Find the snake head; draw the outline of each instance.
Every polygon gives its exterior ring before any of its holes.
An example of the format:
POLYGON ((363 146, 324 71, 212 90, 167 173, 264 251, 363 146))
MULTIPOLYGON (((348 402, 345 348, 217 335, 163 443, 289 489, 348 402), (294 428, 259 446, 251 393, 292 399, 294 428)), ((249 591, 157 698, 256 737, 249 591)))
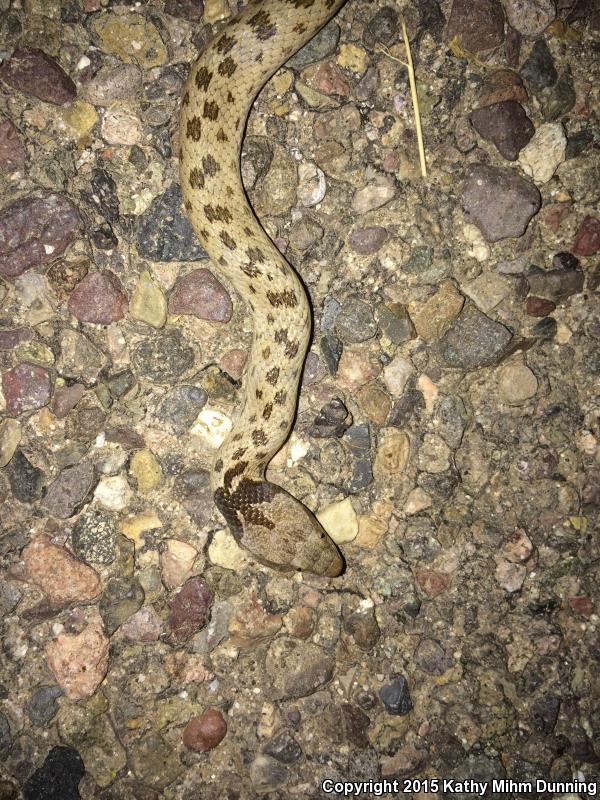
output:
POLYGON ((280 487, 265 480, 255 481, 246 478, 242 480, 233 493, 216 492, 215 498, 240 546, 247 550, 260 562, 269 567, 285 571, 297 570, 334 578, 341 574, 344 568, 344 560, 335 544, 312 513, 299 501, 280 487))

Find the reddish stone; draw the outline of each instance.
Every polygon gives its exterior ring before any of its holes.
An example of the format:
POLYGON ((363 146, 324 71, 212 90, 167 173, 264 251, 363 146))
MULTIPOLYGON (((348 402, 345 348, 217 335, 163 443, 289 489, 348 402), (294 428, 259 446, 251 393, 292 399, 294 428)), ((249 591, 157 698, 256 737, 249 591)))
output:
POLYGON ((108 668, 109 640, 103 629, 102 624, 99 620, 90 624, 78 635, 61 634, 46 646, 48 665, 65 694, 71 700, 81 700, 92 696, 106 675, 108 668))
POLYGON ((527 102, 528 98, 528 94, 523 85, 520 75, 515 71, 508 69, 498 69, 486 75, 477 106, 481 108, 498 103, 509 101, 523 102, 527 102))
POLYGON ((23 327, 5 330, 0 330, 0 350, 12 350, 22 343, 22 342, 29 341, 34 338, 33 330, 23 327))
POLYGON ((569 602, 574 612, 587 618, 591 617, 594 612, 594 607, 591 597, 583 595, 585 596, 577 596, 569 598, 569 602))
POLYGON ((0 275, 13 278, 34 267, 41 266, 59 257, 66 249, 78 231, 80 222, 76 207, 68 198, 55 194, 50 194, 42 197, 25 197, 11 204, 0 213, 0 275))
POLYGON ((8 170, 13 170, 22 168, 25 163, 25 152, 22 145, 15 127, 10 120, 6 120, 0 124, 0 166, 8 170))
POLYGON ((97 597, 101 589, 100 577, 90 566, 79 560, 66 549, 53 543, 49 537, 43 534, 25 547, 22 554, 28 579, 38 586, 53 606, 60 607, 75 603, 87 603, 97 597))
POLYGON ((577 256, 590 257, 600 250, 600 218, 596 218, 591 216, 586 216, 582 222, 576 234, 571 252, 577 256))
POLYGON ((555 303, 546 299, 534 296, 529 296, 526 300, 526 312, 529 316, 540 317, 545 317, 554 311, 556 307, 555 303))
POLYGON ((4 373, 2 377, 3 390, 6 402, 6 409, 9 416, 15 417, 24 412, 35 410, 44 406, 49 402, 51 394, 51 383, 49 373, 41 367, 26 363, 22 363, 4 373))
POLYGON ((117 276, 108 270, 89 273, 75 288, 71 294, 68 303, 69 310, 79 321, 98 324, 109 324, 123 318, 128 307, 128 299, 117 276))
POLYGON ((369 227, 356 229, 351 232, 348 238, 348 242, 352 250, 363 255, 369 255, 378 251, 385 242, 388 236, 387 230, 381 226, 371 226, 369 227))
POLYGON ((81 399, 85 393, 85 387, 81 384, 77 383, 70 386, 66 386, 58 387, 55 391, 52 404, 52 410, 57 418, 62 419, 66 417, 69 413, 81 399))
POLYGON ((205 320, 226 322, 231 319, 232 311, 232 303, 229 295, 223 286, 208 269, 199 269, 193 271, 179 280, 170 295, 168 305, 169 312, 175 314, 189 314, 205 320))
POLYGON ((59 105, 63 105, 75 99, 77 92, 75 84, 72 80, 57 62, 40 49, 27 47, 21 47, 16 49, 10 59, 0 67, 0 79, 13 88, 47 102, 59 105))
POLYGON ((215 748, 223 739, 227 732, 227 724, 220 711, 216 709, 210 708, 198 716, 192 718, 188 723, 183 733, 183 743, 186 748, 199 752, 206 752, 215 748))
POLYGON ((477 52, 494 48, 500 46, 504 40, 504 14, 502 6, 499 0, 453 0, 445 37, 447 42, 451 42, 456 38, 462 48, 472 52, 477 52))
POLYGON ((176 593, 170 602, 170 611, 168 619, 168 624, 175 638, 181 641, 185 641, 198 631, 203 628, 208 619, 213 598, 213 592, 202 578, 196 577, 187 581, 180 591, 176 593))
POLYGON ((243 370, 247 360, 248 354, 246 351, 239 349, 232 349, 224 354, 220 362, 221 368, 236 380, 240 379, 243 373, 243 370))
POLYGON ((327 95, 333 94, 345 97, 349 96, 350 87, 341 70, 334 62, 326 62, 320 65, 310 83, 317 90, 327 95))
POLYGON ((432 570, 419 569, 416 573, 416 577, 419 584, 428 597, 434 598, 445 590, 450 582, 450 578, 447 574, 432 570))
POLYGON ((558 233, 562 221, 571 213, 572 209, 568 203, 559 203, 555 204, 551 204, 543 209, 540 214, 541 221, 550 228, 553 233, 558 233))

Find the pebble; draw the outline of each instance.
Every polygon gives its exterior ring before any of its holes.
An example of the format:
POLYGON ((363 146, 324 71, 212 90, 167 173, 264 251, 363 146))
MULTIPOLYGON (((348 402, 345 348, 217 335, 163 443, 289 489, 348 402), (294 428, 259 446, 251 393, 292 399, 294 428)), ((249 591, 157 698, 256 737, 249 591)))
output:
POLYGON ((545 693, 540 696, 535 698, 531 706, 531 717, 534 728, 546 735, 550 735, 554 729, 557 722, 561 704, 560 697, 552 693, 545 693))
POLYGON ((414 366, 409 360, 400 355, 396 355, 392 361, 383 369, 383 378, 388 389, 393 396, 401 396, 409 380, 414 373, 414 366))
POLYGON ((21 170, 25 165, 25 151, 17 130, 11 120, 6 119, 0 125, 0 167, 6 171, 21 170))
POLYGON ((182 588, 170 599, 169 608, 168 625, 175 639, 181 642, 190 639, 194 634, 205 626, 208 620, 214 595, 211 589, 201 577, 195 577, 187 581, 182 588))
POLYGON ((357 647, 365 653, 373 649, 380 639, 381 633, 373 606, 364 609, 359 608, 359 610, 347 617, 344 621, 344 631, 352 637, 357 647))
POLYGON ((232 314, 232 304, 230 296, 222 285, 208 269, 198 269, 178 280, 169 297, 168 306, 169 312, 173 314, 189 314, 201 319, 224 322, 230 321, 232 314))
POLYGON ((216 602, 212 607, 210 623, 192 638, 191 642, 192 652, 201 654, 212 652, 228 635, 229 622, 231 614, 231 605, 226 601, 216 602))
POLYGON ((8 478, 13 496, 22 503, 31 503, 40 498, 44 479, 44 475, 42 471, 34 466, 26 457, 21 450, 17 450, 8 465, 6 470, 6 474, 8 478))
POLYGON ((502 554, 504 558, 513 563, 517 563, 527 561, 533 553, 534 547, 532 541, 523 529, 517 529, 509 538, 502 549, 502 554))
POLYGON ((183 385, 174 387, 167 392, 158 409, 158 417, 172 428, 176 434, 182 435, 191 427, 209 398, 207 392, 201 387, 183 385))
POLYGON ((534 397, 538 389, 538 381, 535 375, 530 368, 522 364, 511 364, 504 367, 500 372, 498 384, 498 389, 501 399, 511 405, 519 405, 534 397))
POLYGON ((339 398, 335 397, 325 406, 323 406, 311 425, 307 430, 308 435, 318 438, 334 437, 341 438, 347 429, 352 425, 353 417, 344 404, 339 398))
POLYGON ((385 178, 381 178, 376 182, 372 182, 365 187, 355 192, 352 202, 352 209, 359 214, 364 214, 385 205, 395 197, 396 191, 392 182, 385 178))
POLYGON ((465 307, 461 314, 444 335, 440 341, 440 352, 447 366, 461 368, 467 370, 473 370, 496 363, 506 351, 512 338, 511 332, 503 325, 491 319, 478 310, 473 304, 469 303, 465 307))
POLYGON ((380 328, 390 341, 394 344, 400 344, 414 339, 416 335, 414 326, 406 306, 400 303, 393 303, 387 304, 381 303, 376 308, 376 318, 380 328))
POLYGON ((10 204, 0 212, 0 275, 11 279, 33 268, 42 266, 58 258, 63 254, 78 232, 80 225, 80 219, 76 208, 70 199, 58 194, 51 193, 41 196, 26 196, 10 204))
POLYGON ((94 480, 94 470, 92 464, 88 461, 83 461, 78 464, 62 471, 59 475, 48 487, 42 501, 41 506, 54 516, 63 519, 71 517, 85 500, 92 488, 94 480))
POLYGON ((567 69, 562 72, 554 85, 543 91, 541 95, 542 101, 542 111, 545 119, 549 122, 559 119, 570 111, 577 101, 577 95, 570 70, 567 69))
POLYGON ((145 323, 157 329, 164 327, 167 317, 167 303, 164 294, 149 272, 145 270, 139 277, 129 303, 129 311, 132 318, 145 323))
POLYGON ((21 440, 21 424, 16 420, 8 418, 0 422, 0 469, 4 468, 12 459, 21 440))
MULTIPOLYGON (((23 785, 23 795, 26 800, 80 800, 79 784, 86 771, 82 758, 74 748, 61 745, 51 748, 42 766, 33 772, 23 785)), ((12 795, 7 795, 7 800, 11 800, 12 795)))
POLYGON ((249 769, 250 778, 256 795, 270 794, 285 785, 289 777, 287 768, 276 760, 267 755, 258 755, 251 763, 249 769))
POLYGON ((434 675, 441 675, 449 669, 454 663, 451 655, 446 653, 439 641, 431 638, 423 638, 418 644, 414 653, 414 660, 418 667, 429 674, 434 675))
POLYGON ((133 641, 142 642, 149 642, 158 641, 162 631, 162 621, 152 606, 143 606, 135 613, 128 618, 121 626, 120 631, 127 638, 133 641))
POLYGON ((513 593, 520 590, 524 582, 526 575, 526 567, 519 564, 514 564, 502 558, 498 559, 495 574, 496 580, 500 586, 508 592, 513 593))
POLYGON ((138 219, 137 230, 137 253, 143 258, 159 262, 186 261, 197 261, 206 259, 207 255, 203 248, 196 241, 190 222, 181 210, 182 198, 179 184, 175 184, 154 199, 138 219))
POLYGON ((87 562, 102 564, 109 564, 114 561, 116 552, 116 526, 113 519, 102 512, 91 509, 81 515, 74 526, 71 536, 72 547, 77 556, 87 562))
POLYGON ((54 395, 53 395, 51 407, 54 414, 58 419, 63 419, 67 417, 70 412, 84 396, 86 392, 84 384, 76 383, 69 386, 59 386, 55 387, 54 395))
POLYGON ((439 340, 444 333, 459 315, 464 305, 464 298, 457 290, 452 280, 445 280, 436 293, 423 304, 415 308, 410 307, 410 316, 418 335, 426 341, 430 342, 439 340))
POLYGON ((524 63, 520 70, 520 74, 532 94, 538 94, 545 88, 553 85, 556 81, 558 76, 551 53, 545 40, 542 37, 535 42, 528 57, 524 63))
POLYGON ((226 415, 218 410, 206 407, 200 412, 194 425, 191 430, 192 435, 197 436, 205 442, 211 449, 217 449, 223 442, 231 430, 233 426, 231 419, 226 415))
POLYGON ((277 733, 268 741, 264 747, 264 752, 269 756, 284 764, 293 764, 301 758, 302 754, 302 748, 290 732, 286 730, 282 730, 277 733))
POLYGON ((58 710, 58 705, 56 701, 63 693, 60 687, 56 686, 44 686, 40 687, 33 692, 27 704, 27 713, 33 725, 37 727, 47 727, 55 716, 58 710))
POLYGON ((453 0, 445 36, 446 41, 451 42, 456 38, 463 49, 472 52, 478 52, 498 47, 504 42, 504 15, 501 3, 497 0, 453 0))
POLYGON ((59 634, 57 638, 47 644, 45 648, 49 666, 68 700, 82 700, 92 696, 106 675, 108 666, 109 639, 105 636, 100 620, 87 625, 79 635, 59 634))
POLYGON ((571 248, 573 255, 583 257, 589 257, 595 255, 600 249, 600 218, 588 215, 582 221, 578 229, 571 248))
POLYGON ((66 549, 53 543, 49 536, 41 534, 32 541, 23 551, 22 556, 28 578, 38 586, 53 606, 61 607, 74 603, 86 603, 97 597, 100 591, 100 580, 98 574, 89 566, 76 558, 66 549))
POLYGON ((482 232, 487 241, 494 242, 506 238, 517 238, 523 235, 531 219, 538 211, 541 205, 541 198, 539 192, 533 183, 519 175, 516 171, 479 164, 472 167, 463 187, 461 201, 467 220, 474 223, 482 232))
POLYGON ((512 288, 512 283, 509 279, 502 275, 494 273, 483 273, 462 287, 465 294, 473 300, 480 310, 487 312, 499 305, 505 299, 510 295, 512 288))
POLYGON ((511 100, 507 100, 477 109, 471 113, 471 122, 479 134, 485 139, 492 142, 503 157, 508 160, 515 161, 523 147, 528 143, 534 134, 534 127, 520 103, 511 100))
POLYGON ((377 11, 366 24, 363 34, 363 43, 368 49, 373 49, 377 43, 389 44, 394 40, 398 33, 399 29, 399 20, 397 11, 392 6, 385 6, 377 11))
POLYGON ((174 749, 161 734, 153 730, 134 740, 128 747, 128 762, 134 776, 145 786, 149 787, 146 795, 153 800, 163 792, 160 791, 176 780, 185 768, 174 749))
POLYGON ((200 715, 193 717, 187 724, 183 732, 182 738, 184 746, 189 749, 198 752, 207 752, 217 747, 224 738, 227 732, 227 724, 221 712, 217 709, 213 708, 209 708, 200 715))
POLYGON ((133 353, 133 362, 135 370, 139 375, 154 383, 173 383, 189 369, 193 366, 195 358, 193 348, 189 346, 178 329, 167 329, 139 342, 133 353))
POLYGON ((549 300, 534 296, 527 296, 525 306, 527 315, 537 317, 546 317, 555 310, 556 304, 549 300))
POLYGON ((273 699, 290 699, 309 696, 329 682, 333 674, 335 662, 333 657, 327 652, 316 644, 281 635, 271 643, 268 649, 265 662, 266 671, 272 683, 273 699))
POLYGON ((533 38, 540 35, 556 17, 556 9, 554 0, 503 0, 503 6, 508 21, 512 27, 524 36, 533 38))
POLYGON ((393 715, 403 716, 407 714, 412 710, 413 706, 407 679, 402 674, 394 674, 392 683, 387 684, 380 688, 378 694, 384 705, 387 712, 393 715))
POLYGON ((10 58, 6 60, 0 68, 0 79, 13 88, 46 102, 58 105, 64 105, 75 99, 77 92, 74 82, 58 63, 41 49, 22 46, 16 48, 10 58))
POLYGON ((378 377, 381 372, 382 367, 378 357, 380 348, 375 348, 371 343, 359 344, 344 348, 339 359, 337 374, 340 385, 352 392, 356 391, 362 386, 378 377))
POLYGON ((69 310, 80 322, 84 322, 105 325, 115 322, 123 318, 127 310, 128 304, 128 299, 117 276, 108 270, 88 273, 84 279, 77 285, 69 297, 68 306, 69 310))
POLYGON ((567 142, 562 123, 545 123, 538 128, 530 142, 521 151, 519 157, 519 163, 525 173, 531 176, 537 184, 547 183, 551 179, 559 165, 564 161, 567 142))
POLYGON ((115 145, 133 146, 141 143, 143 138, 143 132, 142 123, 138 116, 132 109, 121 107, 114 107, 106 110, 103 115, 100 128, 102 137, 108 144, 115 145))
POLYGON ((133 63, 143 70, 148 70, 160 66, 168 60, 168 52, 157 28, 150 19, 133 12, 115 15, 106 11, 94 16, 92 24, 95 32, 100 40, 103 52, 112 54, 126 64, 133 63))
POLYGON ((530 291, 535 296, 544 298, 558 304, 571 296, 582 292, 584 285, 584 273, 579 269, 557 269, 543 270, 533 267, 528 272, 526 276, 530 291))
POLYGON ((51 394, 51 384, 49 372, 42 367, 24 363, 22 363, 2 374, 2 387, 6 404, 6 413, 12 417, 16 417, 25 412, 42 408, 48 404, 51 394))
POLYGON ((349 542, 355 539, 358 533, 358 519, 351 500, 348 496, 344 500, 333 503, 321 510, 316 515, 317 519, 334 542, 340 544, 349 542))
POLYGON ((84 383, 91 384, 95 382, 99 374, 106 364, 106 357, 86 336, 71 328, 66 328, 60 332, 60 354, 57 366, 60 373, 65 377, 80 380, 84 383))
POLYGON ((405 471, 410 454, 410 437, 404 432, 392 427, 388 427, 380 431, 376 457, 374 466, 376 474, 389 475, 401 474, 405 471))
POLYGON ((95 500, 106 509, 110 511, 121 511, 130 504, 132 496, 132 492, 126 478, 121 475, 104 477, 99 481, 95 490, 94 495, 95 500))
POLYGON ((387 230, 381 226, 373 226, 369 227, 354 229, 350 234, 348 238, 348 243, 351 249, 362 255, 370 255, 378 251, 388 238, 387 230))
POLYGON ((99 609, 106 631, 110 636, 125 622, 142 607, 145 599, 145 593, 137 578, 127 577, 112 577, 108 582, 100 599, 99 609))
POLYGON ((134 65, 121 63, 117 66, 107 65, 101 67, 91 80, 81 90, 89 102, 96 106, 108 107, 120 101, 127 101, 135 99, 141 89, 142 83, 140 69, 134 65))
POLYGON ((528 94, 523 85, 521 77, 518 73, 510 69, 501 68, 486 72, 478 100, 478 108, 483 108, 490 105, 499 104, 509 101, 520 103, 528 101, 528 94))
POLYGON ((420 487, 416 487, 409 494, 404 506, 404 513, 408 515, 418 514, 426 509, 431 507, 432 503, 432 497, 420 487))
POLYGON ((374 337, 377 332, 378 327, 369 304, 358 298, 351 298, 343 303, 339 313, 336 318, 334 327, 336 332, 343 343, 348 344, 362 342, 374 337))
POLYGON ((287 66, 292 69, 296 70, 300 70, 312 63, 321 61, 331 55, 336 50, 340 36, 340 28, 336 22, 331 21, 315 36, 289 60, 287 66))
POLYGON ((177 539, 167 539, 165 550, 161 554, 161 573, 163 581, 168 589, 174 589, 182 585, 190 576, 191 571, 198 552, 192 545, 177 539))
POLYGON ((248 559, 244 551, 241 549, 232 535, 228 530, 219 530, 214 533, 208 549, 208 556, 212 564, 237 572, 241 571, 247 565, 248 559))
POLYGON ((327 189, 327 184, 325 175, 321 169, 311 162, 301 162, 298 168, 298 184, 297 191, 298 199, 304 207, 311 207, 316 205, 324 199, 327 189))
POLYGON ((134 453, 130 460, 129 469, 129 473, 135 480, 137 484, 137 490, 142 494, 149 494, 160 486, 162 482, 162 470, 160 465, 153 453, 150 450, 144 449, 134 453))
POLYGON ((273 147, 273 156, 268 171, 256 189, 253 198, 253 205, 258 216, 285 214, 289 213, 297 201, 297 163, 294 158, 285 151, 282 147, 277 145, 273 147))
POLYGON ((436 570, 422 569, 417 569, 415 575, 418 583, 421 588, 429 598, 435 598, 446 590, 450 582, 450 577, 445 573, 436 570))

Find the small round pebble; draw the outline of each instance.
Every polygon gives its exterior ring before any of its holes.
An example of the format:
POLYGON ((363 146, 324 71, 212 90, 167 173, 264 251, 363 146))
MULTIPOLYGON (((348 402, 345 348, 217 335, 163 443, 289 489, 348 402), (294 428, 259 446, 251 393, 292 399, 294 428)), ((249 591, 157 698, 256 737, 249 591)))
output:
POLYGON ((218 709, 210 708, 203 712, 201 715, 193 717, 186 726, 183 733, 183 743, 186 748, 199 752, 206 752, 213 749, 218 746, 225 736, 227 732, 227 724, 222 714, 218 709))

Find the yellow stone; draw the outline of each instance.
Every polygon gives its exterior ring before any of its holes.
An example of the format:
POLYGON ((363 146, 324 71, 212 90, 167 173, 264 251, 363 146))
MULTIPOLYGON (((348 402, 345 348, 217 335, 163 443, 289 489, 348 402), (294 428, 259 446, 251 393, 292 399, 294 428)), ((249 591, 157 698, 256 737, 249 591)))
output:
POLYGON ((101 41, 104 52, 117 56, 124 62, 137 64, 144 69, 149 69, 164 64, 168 59, 168 53, 157 28, 148 18, 137 13, 116 14, 112 11, 103 12, 95 21, 94 26, 95 30, 101 41))
POLYGON ((302 81, 297 81, 295 87, 297 92, 307 104, 312 108, 318 109, 333 108, 339 107, 339 103, 326 95, 313 89, 304 82, 302 81))
POLYGON ((76 137, 80 140, 85 140, 99 119, 95 107, 88 102, 81 100, 77 100, 61 110, 61 115, 65 124, 76 137))
POLYGON ((227 0, 205 0, 204 9, 203 21, 209 23, 217 22, 227 18, 232 12, 227 0))
POLYGON ((164 294, 149 272, 145 270, 138 280, 130 301, 129 310, 132 317, 155 328, 161 328, 165 325, 167 317, 167 303, 164 294))
POLYGON ((163 581, 169 588, 173 589, 181 585, 186 581, 190 574, 197 555, 197 550, 192 546, 180 540, 174 539, 168 539, 165 551, 161 554, 161 569, 163 581))
POLYGON ((21 440, 21 425, 19 421, 13 419, 7 418, 0 425, 0 468, 5 467, 12 458, 21 440))
POLYGON ((368 64, 368 57, 366 51, 361 47, 350 43, 341 45, 337 59, 338 64, 342 67, 348 68, 355 73, 361 75, 366 71, 368 64))
POLYGON ((388 520, 373 516, 361 515, 359 518, 359 527, 358 534, 354 542, 355 545, 367 549, 375 549, 388 530, 388 520))
POLYGON ((239 546, 232 535, 228 530, 222 529, 215 532, 208 549, 208 555, 210 560, 213 564, 230 570, 239 571, 248 563, 248 559, 245 553, 239 546))
POLYGON ((395 474, 402 473, 406 467, 410 453, 410 440, 407 434, 394 428, 386 428, 381 431, 374 467, 377 474, 395 474))
POLYGON ((162 527, 162 523, 159 517, 152 511, 145 511, 122 521, 120 526, 123 534, 136 543, 140 542, 143 535, 150 530, 155 530, 162 527))
POLYGON ((273 77, 269 86, 271 91, 278 95, 283 95, 289 90, 292 85, 293 79, 292 73, 288 70, 283 69, 276 73, 273 77))
POLYGON ((317 513, 316 517, 330 537, 338 544, 346 543, 352 541, 356 538, 359 529, 358 518, 353 506, 349 497, 341 501, 331 504, 317 513))
POLYGON ((133 455, 130 465, 130 473, 137 481, 138 490, 143 494, 147 494, 159 486, 162 478, 162 471, 160 465, 151 451, 147 449, 138 451, 133 455))

